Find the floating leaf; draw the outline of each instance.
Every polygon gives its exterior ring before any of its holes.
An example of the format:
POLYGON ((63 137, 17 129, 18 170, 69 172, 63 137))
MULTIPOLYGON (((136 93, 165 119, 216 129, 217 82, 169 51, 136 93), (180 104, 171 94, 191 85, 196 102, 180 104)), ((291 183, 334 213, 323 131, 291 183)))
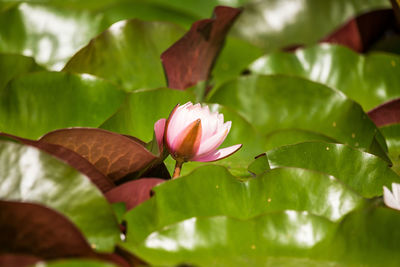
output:
POLYGON ((16 53, 34 57, 38 63, 44 65, 53 70, 60 70, 68 59, 80 48, 90 41, 90 39, 104 29, 106 23, 101 15, 85 10, 78 11, 70 8, 62 8, 53 5, 21 2, 6 8, 0 12, 0 25, 11 25, 7 27, 0 28, 0 51, 7 53, 16 53))
POLYGON ((119 231, 116 219, 113 214, 111 208, 98 189, 93 185, 89 179, 66 164, 61 162, 48 154, 30 146, 26 146, 12 142, 0 141, 0 198, 4 200, 14 201, 35 202, 49 207, 63 214, 74 223, 94 247, 101 251, 111 251, 116 243, 119 239, 119 231))
POLYGON ((375 124, 379 127, 384 126, 389 124, 393 124, 400 123, 400 98, 393 100, 385 103, 373 109, 368 112, 368 115, 375 124))
POLYGON ((197 169, 190 174, 161 184, 153 188, 155 194, 149 201, 145 202, 129 212, 124 216, 128 224, 127 248, 133 249, 134 245, 141 241, 152 232, 179 221, 194 217, 225 215, 245 220, 267 212, 278 211, 288 209, 307 211, 323 216, 333 221, 340 220, 345 214, 363 204, 363 199, 331 176, 321 173, 302 169, 290 168, 275 169, 260 175, 256 178, 241 182, 229 173, 226 168, 219 166, 205 166, 197 169), (333 197, 337 201, 332 201, 333 197))
POLYGON ((79 231, 73 224, 60 214, 43 206, 31 203, 22 203, 16 202, 0 201, 0 227, 2 234, 0 238, 0 248, 2 253, 13 253, 30 254, 39 257, 49 259, 64 257, 95 257, 95 254, 87 242, 79 231))
POLYGON ((39 72, 22 76, 8 83, 7 87, 0 91, 0 131, 6 132, 21 137, 35 139, 48 132, 55 129, 76 126, 97 127, 111 115, 120 105, 125 97, 125 94, 113 85, 105 81, 86 74, 78 75, 66 73, 48 72, 39 72))
POLYGON ((194 95, 188 91, 184 92, 165 88, 129 93, 125 102, 118 111, 103 124, 101 128, 111 131, 134 136, 142 140, 149 140, 153 139, 154 123, 161 118, 167 118, 172 110, 178 103, 183 104, 194 99, 194 95))
POLYGON ((166 74, 168 83, 168 87, 183 90, 192 86, 201 81, 207 81, 209 77, 216 58, 218 55, 224 43, 226 35, 234 22, 242 10, 233 8, 221 6, 217 6, 214 10, 213 19, 206 19, 195 22, 187 33, 164 52, 162 53, 161 58, 166 74))
POLYGON ((307 262, 313 262, 312 256, 317 259, 313 266, 325 266, 329 263, 323 260, 321 255, 316 257, 324 246, 324 241, 330 239, 335 229, 336 225, 328 220, 305 212, 289 211, 280 211, 266 214, 246 220, 241 220, 227 216, 201 217, 190 218, 162 228, 156 229, 141 242, 136 244, 134 251, 148 262, 155 265, 168 265, 191 264, 199 266, 265 266, 274 265, 279 262, 285 266, 285 262, 292 260, 293 267, 302 262, 307 266, 307 262))
POLYGON ((153 187, 160 183, 164 182, 164 179, 154 178, 143 178, 138 180, 127 182, 123 184, 116 187, 105 194, 106 197, 110 203, 115 203, 122 202, 126 204, 126 209, 129 210, 135 207, 141 203, 147 200, 151 197, 151 191, 153 187))
POLYGON ((320 142, 306 142, 277 148, 266 153, 269 165, 267 168, 288 167, 295 167, 309 169, 326 173, 334 176, 339 179, 361 195, 368 198, 379 196, 383 194, 382 188, 384 185, 389 186, 394 182, 400 183, 400 177, 390 169, 387 162, 376 156, 357 150, 345 145, 320 142))
POLYGON ((62 129, 51 132, 41 137, 40 142, 59 145, 67 148, 79 154, 86 159, 103 173, 116 182, 127 175, 138 173, 142 173, 159 159, 149 151, 141 144, 128 137, 105 130, 93 128, 71 128, 67 129, 62 129))
POLYGON ((233 30, 242 38, 262 48, 266 51, 270 51, 285 47, 292 45, 311 44, 317 42, 351 18, 357 15, 368 11, 386 8, 390 8, 390 1, 380 0, 361 1, 355 0, 343 1, 329 0, 321 2, 317 0, 305 0, 300 2, 295 0, 288 0, 283 2, 278 0, 260 1, 254 0, 248 2, 244 7, 245 11, 239 19, 233 30))
POLYGON ((364 110, 367 111, 376 106, 388 100, 400 97, 400 79, 398 78, 400 69, 400 57, 396 55, 385 54, 381 53, 372 53, 366 56, 358 54, 344 47, 332 45, 325 44, 297 50, 294 53, 275 53, 261 57, 251 64, 250 69, 252 72, 262 74, 285 74, 298 76, 318 82, 342 91, 349 97, 360 103, 364 110))
POLYGON ((396 173, 400 175, 400 124, 393 124, 391 125, 385 126, 381 128, 380 129, 382 133, 385 137, 389 150, 389 156, 393 164, 392 168, 396 173))
POLYGON ((164 87, 166 84, 160 58, 161 53, 165 50, 172 44, 184 33, 183 29, 173 24, 165 22, 146 22, 134 19, 115 23, 111 27, 95 38, 86 46, 73 56, 69 62, 65 66, 64 71, 83 73, 89 73, 112 81, 120 85, 127 91, 132 91, 145 88, 149 89, 153 88, 164 87))
POLYGON ((400 212, 380 207, 355 210, 348 215, 339 223, 333 223, 325 219, 306 212, 291 211, 271 212, 246 220, 241 220, 227 216, 199 217, 193 217, 156 230, 140 242, 135 244, 135 252, 153 264, 164 265, 191 264, 203 266, 335 266, 381 265, 395 266, 400 259, 398 252, 398 241, 400 237, 400 232, 397 227, 400 222, 400 212))
POLYGON ((300 78, 281 75, 263 76, 251 75, 238 78, 219 87, 209 98, 207 102, 219 103, 235 110, 251 123, 263 134, 269 134, 279 130, 292 129, 315 132, 337 141, 372 152, 372 149, 377 140, 382 151, 373 151, 375 153, 385 158, 386 145, 383 138, 376 127, 357 103, 347 98, 342 94, 323 85, 308 81, 300 78))
POLYGON ((116 186, 112 181, 112 180, 100 172, 95 166, 90 163, 84 158, 78 154, 73 151, 66 148, 58 145, 35 141, 6 134, 0 132, 0 137, 7 137, 12 140, 16 140, 26 145, 29 145, 35 147, 52 155, 63 161, 77 170, 84 174, 103 192, 105 192, 116 186))

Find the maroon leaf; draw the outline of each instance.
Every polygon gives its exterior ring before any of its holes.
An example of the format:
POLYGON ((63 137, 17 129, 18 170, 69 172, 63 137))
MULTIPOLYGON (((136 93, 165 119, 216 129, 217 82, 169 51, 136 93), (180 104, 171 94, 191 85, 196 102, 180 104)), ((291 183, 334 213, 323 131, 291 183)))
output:
POLYGON ((127 210, 131 209, 143 202, 147 200, 151 197, 151 191, 153 187, 160 183, 164 182, 164 179, 154 178, 144 178, 137 180, 128 182, 118 186, 113 189, 109 191, 105 194, 106 197, 110 203, 121 202, 125 202, 127 210))
POLYGON ((375 42, 390 28, 394 25, 395 21, 393 10, 389 9, 387 10, 377 10, 363 14, 357 17, 352 19, 337 30, 322 40, 322 42, 326 42, 344 45, 358 52, 365 52, 375 42))
POLYGON ((371 110, 367 113, 371 120, 379 127, 384 126, 390 124, 400 123, 400 98, 395 99, 378 106, 371 110))
POLYGON ((135 173, 134 177, 143 172, 157 162, 158 158, 150 152, 141 144, 132 139, 122 135, 104 130, 95 128, 67 128, 53 131, 43 136, 38 142, 47 143, 60 145, 69 149, 81 155, 91 163, 104 174, 111 178, 115 182, 129 174, 135 173))
POLYGON ((214 63, 223 45, 226 35, 241 11, 240 9, 222 6, 217 6, 214 10, 214 18, 201 20, 194 23, 189 31, 180 39, 161 55, 162 62, 166 73, 168 83, 168 87, 183 90, 196 84, 200 81, 208 80, 214 63))
POLYGON ((0 201, 0 253, 16 253, 27 254, 46 259, 53 259, 63 257, 95 257, 95 254, 85 239, 76 227, 67 219, 62 215, 55 211, 37 204, 16 202, 0 201))
POLYGON ((33 146, 52 155, 65 162, 71 166, 87 176, 103 193, 115 187, 115 185, 112 180, 102 173, 95 167, 83 157, 71 150, 66 148, 59 145, 36 141, 23 138, 3 133, 0 133, 0 136, 4 136, 15 140, 27 145, 33 146))
POLYGON ((42 261, 43 260, 39 258, 31 255, 17 254, 13 254, 8 253, 4 254, 0 254, 0 267, 9 267, 16 266, 21 267, 30 266, 40 261, 42 261))
MULTIPOLYGON (((77 228, 65 217, 61 214, 53 210, 38 204, 7 201, 0 200, 0 263, 5 262, 32 262, 39 258, 49 260, 64 258, 90 258, 104 260, 118 264, 120 266, 130 266, 126 260, 120 256, 114 253, 98 253, 94 252, 86 240, 77 228)), ((23 266, 19 264, 13 266, 23 266)), ((132 254, 131 257, 135 258, 132 254)))

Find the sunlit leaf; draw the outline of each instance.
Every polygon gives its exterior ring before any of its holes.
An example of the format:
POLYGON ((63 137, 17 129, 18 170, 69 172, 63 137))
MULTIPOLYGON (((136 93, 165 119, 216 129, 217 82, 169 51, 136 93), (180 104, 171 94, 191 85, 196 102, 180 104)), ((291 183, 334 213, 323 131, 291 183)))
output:
POLYGON ((399 77, 400 69, 400 56, 381 53, 372 53, 366 56, 357 54, 346 47, 324 44, 303 49, 299 49, 292 53, 275 53, 261 57, 250 65, 250 70, 255 73, 264 74, 285 74, 298 76, 318 82, 339 90, 343 92, 348 96, 361 104, 366 112, 378 105, 391 99, 400 97, 400 81, 399 77))
POLYGON ((116 241, 119 240, 119 229, 111 208, 102 194, 91 182, 88 178, 69 166, 44 152, 30 146, 26 146, 11 142, 1 141, 0 144, 0 198, 4 200, 14 201, 33 202, 47 206, 59 212, 64 215, 74 223, 88 240, 92 246, 101 251, 112 251, 116 241))
POLYGON ((105 81, 86 74, 80 75, 66 73, 50 72, 38 72, 19 77, 8 83, 7 87, 0 91, 0 131, 26 138, 36 139, 42 135, 52 130, 74 126, 97 127, 111 115, 118 108, 125 98, 125 94, 115 86, 105 81))

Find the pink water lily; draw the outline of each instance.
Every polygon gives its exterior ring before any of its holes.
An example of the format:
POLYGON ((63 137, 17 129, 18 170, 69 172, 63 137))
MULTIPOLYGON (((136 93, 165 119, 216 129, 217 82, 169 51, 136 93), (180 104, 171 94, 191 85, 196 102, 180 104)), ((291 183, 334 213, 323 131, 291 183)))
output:
POLYGON ((395 209, 400 210, 400 184, 394 183, 392 183, 392 192, 385 186, 383 187, 384 191, 384 201, 385 205, 391 208, 395 209))
POLYGON ((231 121, 224 122, 223 114, 215 113, 210 112, 208 105, 203 107, 199 104, 193 105, 190 101, 182 106, 178 105, 174 108, 167 120, 161 119, 155 123, 154 129, 159 146, 164 143, 170 154, 177 162, 177 168, 181 166, 183 162, 190 161, 195 161, 208 162, 222 159, 232 154, 241 148, 241 144, 236 145, 221 149, 217 148, 222 144, 229 132, 231 127, 231 121))

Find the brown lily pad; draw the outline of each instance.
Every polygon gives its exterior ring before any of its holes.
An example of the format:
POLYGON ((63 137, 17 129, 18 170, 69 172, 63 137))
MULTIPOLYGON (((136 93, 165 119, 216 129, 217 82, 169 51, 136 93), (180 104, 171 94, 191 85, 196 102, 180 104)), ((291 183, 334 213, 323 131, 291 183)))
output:
POLYGON ((400 123, 400 98, 386 102, 381 105, 380 105, 371 110, 367 113, 371 120, 379 127, 385 126, 386 125, 400 123))
POLYGON ((39 142, 59 145, 67 148, 79 154, 86 159, 105 175, 109 177, 115 182, 128 175, 133 176, 139 176, 158 161, 158 157, 154 155, 141 144, 137 142, 133 139, 119 134, 104 130, 95 128, 70 128, 52 131, 40 138, 39 142))
POLYGON ((106 197, 110 203, 125 202, 127 210, 129 210, 135 207, 141 203, 147 200, 151 197, 151 191, 153 187, 160 183, 164 182, 164 179, 154 178, 144 178, 128 182, 118 186, 113 189, 109 191, 105 194, 106 197))
POLYGON ((168 87, 183 90, 196 84, 200 81, 208 80, 214 63, 224 43, 226 35, 241 11, 240 9, 222 6, 217 6, 214 10, 213 18, 209 19, 200 20, 194 23, 189 31, 162 54, 161 57, 168 83, 168 87))
POLYGON ((37 204, 5 201, 0 201, 0 227, 1 231, 0 240, 0 253, 18 253, 30 255, 46 259, 52 259, 66 257, 95 257, 95 253, 85 239, 76 226, 62 215, 55 211, 37 204))
POLYGON ((65 162, 71 166, 87 176, 102 192, 106 192, 111 189, 115 187, 115 185, 111 179, 102 173, 94 166, 82 156, 69 149, 59 145, 36 141, 15 136, 4 133, 0 133, 0 136, 7 137, 20 142, 27 145, 33 146, 52 155, 65 162))
POLYGON ((90 258, 108 261, 118 264, 120 266, 130 266, 124 258, 114 253, 98 253, 93 250, 76 226, 71 223, 68 219, 61 214, 40 204, 6 201, 0 200, 0 240, 0 263, 5 262, 19 262, 17 263, 33 262, 40 259, 49 260, 65 258, 90 258))

